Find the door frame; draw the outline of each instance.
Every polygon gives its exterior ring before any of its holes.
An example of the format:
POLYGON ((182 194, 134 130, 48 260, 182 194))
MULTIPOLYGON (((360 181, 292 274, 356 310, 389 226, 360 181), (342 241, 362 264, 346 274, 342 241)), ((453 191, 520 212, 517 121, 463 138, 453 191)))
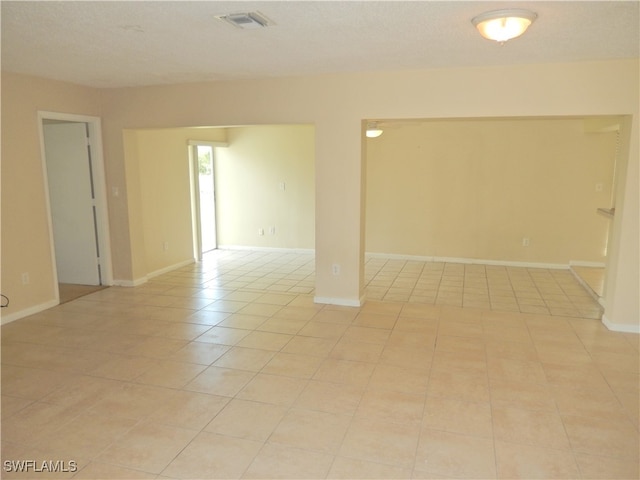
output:
POLYGON ((95 205, 97 217, 96 227, 100 252, 100 264, 102 285, 113 286, 113 275, 107 197, 106 181, 103 152, 101 121, 99 117, 38 110, 37 114, 43 176, 50 250, 52 265, 52 281, 56 300, 59 304, 60 299, 53 229, 53 225, 49 191, 49 184, 46 159, 44 132, 44 120, 51 120, 76 123, 86 123, 88 127, 89 140, 91 147, 91 154, 95 199, 95 205))
MULTIPOLYGON (((190 179, 191 201, 192 224, 193 246, 194 259, 198 262, 202 262, 202 237, 200 215, 199 175, 199 170, 198 157, 196 153, 198 146, 208 146, 212 148, 212 165, 214 180, 215 182, 215 149, 218 147, 227 147, 230 145, 226 142, 208 141, 188 140, 188 152, 190 179)), ((217 238, 217 227, 216 230, 216 246, 218 245, 217 238)))

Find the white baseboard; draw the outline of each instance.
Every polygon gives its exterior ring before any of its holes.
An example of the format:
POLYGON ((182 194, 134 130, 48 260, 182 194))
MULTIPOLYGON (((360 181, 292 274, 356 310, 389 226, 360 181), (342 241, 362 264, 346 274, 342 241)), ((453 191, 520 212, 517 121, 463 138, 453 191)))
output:
POLYGON ((579 267, 602 268, 605 268, 605 263, 601 262, 578 261, 573 261, 573 260, 569 262, 569 266, 572 267, 574 266, 579 267))
POLYGON ((143 277, 137 279, 131 280, 114 280, 113 283, 114 286, 128 287, 134 287, 142 285, 146 283, 150 279, 175 270, 195 263, 195 259, 190 259, 182 262, 177 263, 149 273, 143 277))
POLYGON ((262 252, 271 253, 286 253, 309 254, 315 254, 315 249, 292 248, 270 247, 251 246, 233 245, 219 245, 217 249, 222 250, 250 251, 262 252))
POLYGON ((608 329, 612 331, 629 333, 640 334, 640 323, 630 324, 612 323, 604 314, 602 317, 602 322, 608 329))
POLYGON ((324 297, 314 296, 314 303, 323 304, 352 307, 361 307, 365 302, 365 295, 358 299, 335 298, 329 297, 324 297))
POLYGON ((459 257, 420 256, 413 255, 393 254, 377 253, 367 252, 365 255, 371 258, 392 259, 415 261, 438 262, 466 264, 480 264, 496 266, 531 268, 561 269, 566 270, 570 266, 566 264, 546 263, 496 260, 478 259, 459 257))
POLYGON ((195 263, 195 259, 189 259, 179 263, 165 267, 161 269, 151 272, 146 275, 146 279, 150 279, 161 275, 195 263))
POLYGON ((1 323, 3 325, 20 319, 43 311, 59 305, 59 301, 54 299, 44 303, 30 307, 26 309, 22 310, 6 315, 0 315, 1 323))
POLYGON ((114 280, 113 283, 114 286, 127 287, 134 287, 139 286, 147 282, 148 281, 148 277, 146 276, 144 277, 132 280, 114 280))
POLYGON ((419 261, 426 262, 430 262, 434 261, 434 257, 430 256, 422 256, 399 254, 390 254, 380 253, 366 252, 365 257, 371 258, 375 258, 397 260, 419 261))

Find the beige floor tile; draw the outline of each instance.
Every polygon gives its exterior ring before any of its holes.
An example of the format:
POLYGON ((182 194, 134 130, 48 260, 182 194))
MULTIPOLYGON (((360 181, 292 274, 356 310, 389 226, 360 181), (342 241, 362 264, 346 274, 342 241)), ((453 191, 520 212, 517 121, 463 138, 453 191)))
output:
POLYGON ((353 414, 359 405, 364 391, 364 387, 355 385, 341 384, 311 380, 305 387, 303 391, 297 399, 294 405, 297 407, 337 414, 353 414))
POLYGON ((491 438, 493 434, 492 425, 491 409, 490 404, 470 402, 449 398, 429 396, 426 400, 422 424, 425 428, 481 437, 491 438))
POLYGON ((345 330, 342 338, 347 340, 384 345, 389 337, 391 331, 386 329, 355 326, 351 326, 345 330))
POLYGON ((71 421, 55 431, 45 435, 41 435, 41 440, 37 442, 37 448, 49 452, 74 452, 76 458, 86 457, 93 458, 110 445, 121 438, 136 425, 137 420, 119 417, 105 417, 89 413, 82 413, 71 421))
MULTIPOLYGON (((398 318, 394 327, 394 331, 405 332, 421 332, 435 336, 437 333, 439 322, 437 319, 425 317, 418 317, 416 312, 415 316, 402 316, 402 313, 399 318, 398 318)), ((431 315, 436 315, 432 311, 431 315)))
POLYGON ((250 303, 236 312, 238 313, 250 315, 257 315, 266 317, 270 317, 277 313, 282 307, 281 305, 268 304, 260 303, 250 303))
POLYGON ((197 479, 211 479, 216 478, 221 479, 240 478, 262 447, 264 443, 250 440, 225 436, 207 432, 202 432, 171 460, 169 465, 162 471, 162 475, 172 478, 197 479))
MULTIPOLYGON (((32 400, 37 400, 64 387, 69 383, 75 380, 71 374, 36 368, 28 368, 2 363, 2 394, 25 398, 32 400)), ((6 347, 2 347, 3 361, 5 355, 8 354, 6 347)))
POLYGON ((569 385, 576 386, 598 388, 608 388, 608 383, 597 367, 593 362, 590 361, 577 364, 564 364, 543 362, 543 367, 547 381, 550 385, 563 386, 569 385))
POLYGON ((8 441, 23 444, 35 444, 40 438, 51 433, 74 419, 81 412, 71 407, 60 405, 38 402, 34 402, 13 415, 2 422, 2 433, 3 441, 8 441))
POLYGON ((503 358, 492 358, 487 361, 489 380, 499 380, 526 383, 546 384, 547 380, 541 363, 537 361, 525 360, 518 360, 503 358))
POLYGON ((370 363, 349 361, 327 358, 320 366, 313 378, 315 380, 354 385, 366 385, 376 365, 370 363))
POLYGON ((367 418, 355 418, 349 428, 346 434, 339 452, 340 456, 408 468, 412 467, 420 430, 418 426, 397 424, 383 421, 372 422, 367 418))
POLYGON ((157 478, 156 474, 148 473, 135 470, 114 465, 92 461, 83 467, 74 475, 73 479, 100 480, 108 479, 121 480, 153 479, 157 478))
POLYGON ((260 401, 273 404, 290 406, 294 402, 306 385, 308 380, 274 375, 270 375, 259 373, 238 393, 237 398, 247 400, 260 401))
POLYGON ((208 367, 204 365, 169 361, 160 361, 154 366, 147 370, 141 375, 136 378, 135 382, 149 385, 153 385, 171 388, 181 388, 188 383, 208 367))
POLYGON ((475 402, 489 402, 490 400, 488 379, 485 373, 462 373, 446 370, 440 371, 432 371, 427 389, 428 395, 437 396, 475 402))
POLYGON ((335 359, 374 363, 378 361, 384 346, 383 344, 371 343, 365 343, 344 338, 339 340, 330 353, 329 356, 335 359))
POLYGON ((297 334, 301 336, 336 340, 341 337, 348 327, 342 324, 327 322, 319 322, 311 320, 297 334))
POLYGON ((506 442, 519 443, 546 448, 569 449, 570 445, 561 419, 558 413, 549 411, 535 411, 512 407, 499 407, 493 406, 492 411, 493 425, 495 438, 506 442))
POLYGON ((234 328, 220 327, 215 326, 197 338, 196 341, 231 346, 236 345, 241 340, 249 334, 251 330, 238 329, 234 328))
POLYGON ((485 358, 474 352, 458 352, 436 351, 433 356, 432 369, 433 372, 447 372, 465 374, 487 374, 487 363, 485 358))
POLYGON ((574 452, 622 458, 638 462, 638 458, 640 450, 638 431, 629 420, 621 420, 615 421, 611 419, 594 418, 575 416, 563 416, 562 420, 574 452))
POLYGON ((234 313, 228 317, 217 324, 217 326, 224 327, 241 329, 248 330, 253 330, 257 328, 266 321, 265 316, 241 314, 239 313, 234 313))
POLYGON ((627 480, 640 478, 640 464, 635 459, 623 459, 612 457, 606 457, 595 455, 576 453, 575 458, 580 469, 582 479, 599 480, 605 479, 618 480, 627 480))
MULTIPOLYGON (((308 320, 295 318, 286 318, 279 316, 267 319, 256 329, 261 331, 292 335, 296 334, 307 324, 308 320)), ((288 307, 292 309, 297 307, 288 307)))
POLYGON ((565 386, 556 385, 551 388, 559 411, 561 415, 570 415, 585 416, 595 418, 618 420, 624 419, 626 416, 625 410, 616 395, 612 392, 608 386, 600 387, 585 386, 585 387, 573 385, 565 386))
POLYGON ((326 305, 323 309, 316 314, 311 320, 314 322, 339 324, 347 326, 351 324, 359 313, 358 309, 346 307, 336 308, 336 306, 326 305))
POLYGON ((433 351, 427 349, 419 348, 403 347, 395 345, 386 345, 379 358, 379 363, 383 365, 388 365, 409 368, 426 372, 430 371, 433 355, 433 351))
POLYGON ((369 389, 393 391, 419 395, 425 395, 427 388, 428 374, 425 370, 406 367, 402 367, 384 364, 379 364, 376 367, 370 379, 369 384, 369 389))
POLYGON ((300 378, 310 378, 314 375, 322 361, 320 357, 307 355, 293 354, 280 352, 275 354, 271 360, 262 368, 262 373, 300 378))
POLYGON ((614 333, 589 316, 600 314, 599 306, 566 271, 366 258, 367 302, 362 308, 314 304, 314 260, 312 255, 219 251, 203 261, 157 277, 134 289, 112 287, 2 327, 3 458, 71 458, 75 449, 87 477, 113 478, 158 475, 140 468, 175 461, 156 478, 266 477, 382 477, 386 478, 535 477, 637 478, 640 375, 637 335, 614 333), (148 439, 126 451, 119 441, 144 426, 158 428, 159 449, 148 439), (176 452, 171 428, 198 436, 180 452, 176 452), (99 453, 110 453, 120 464, 91 461, 99 453), (571 448, 581 470, 576 475, 567 456, 571 448))
POLYGON ((547 479, 580 478, 580 473, 574 457, 570 450, 556 450, 497 441, 495 446, 496 450, 496 458, 498 473, 498 478, 509 479, 547 479))
POLYGON ((496 478, 496 470, 493 440, 489 439, 451 433, 437 430, 423 429, 420 438, 415 461, 415 470, 424 471, 437 475, 455 478, 481 478, 485 479, 496 478))
POLYGON ((282 349, 281 351, 287 353, 292 353, 317 356, 326 357, 338 341, 335 339, 329 339, 303 336, 297 335, 292 338, 282 349))
POLYGON ((107 393, 99 400, 88 409, 93 413, 106 416, 123 416, 128 418, 141 419, 145 419, 151 415, 163 405, 172 400, 177 390, 148 385, 128 383, 123 383, 118 387, 107 393))
POLYGON ((250 333, 236 344, 241 347, 255 348, 272 351, 279 351, 291 340, 292 335, 260 331, 254 331, 250 333))
POLYGON ((419 425, 424 411, 424 396, 401 393, 392 391, 368 390, 363 395, 359 405, 356 411, 356 417, 364 418, 368 418, 374 421, 387 421, 400 424, 419 425))
POLYGON ((491 405, 498 407, 516 407, 535 411, 540 410, 552 412, 557 412, 557 407, 552 389, 548 385, 544 384, 516 382, 508 380, 498 379, 490 379, 490 385, 491 405))
POLYGON ((259 402, 248 401, 237 399, 232 399, 224 408, 220 413, 216 415, 204 429, 206 431, 223 435, 257 441, 266 441, 273 432, 287 411, 287 407, 259 402))
POLYGON ((297 408, 291 408, 269 438, 269 443, 284 445, 331 454, 337 453, 345 433, 352 419, 351 415, 343 415, 297 408))
POLYGON ((169 338, 154 337, 146 339, 127 353, 134 353, 137 355, 159 359, 165 359, 188 344, 189 341, 169 338))
POLYGON ((252 348, 247 348, 236 346, 231 349, 214 362, 213 366, 255 372, 260 371, 274 356, 275 352, 267 350, 252 348))
POLYGON ((1 397, 1 406, 2 418, 5 419, 18 412, 32 403, 33 403, 33 400, 25 398, 19 397, 15 397, 3 394, 1 397))
POLYGON ((249 479, 279 478, 298 479, 313 479, 324 478, 327 474, 335 457, 323 453, 299 449, 288 446, 267 443, 258 454, 242 477, 249 479))
POLYGON ((148 420, 187 429, 200 430, 210 422, 225 406, 230 401, 229 397, 219 396, 181 390, 177 392, 157 410, 153 415, 148 420))
POLYGON ((104 451, 96 460, 157 474, 165 468, 176 455, 182 451, 197 434, 195 430, 190 430, 154 423, 142 423, 135 427, 104 451))
POLYGON ((248 382, 254 378, 255 374, 251 372, 214 366, 210 366, 185 386, 184 389, 191 391, 216 395, 229 396, 235 396, 248 382))
POLYGON ((394 329, 388 339, 387 344, 388 345, 404 348, 420 348, 432 350, 435 348, 436 340, 436 335, 434 331, 424 331, 420 332, 394 329))
POLYGON ((297 298, 296 295, 270 293, 261 295, 257 300, 260 304, 265 304, 281 306, 289 305, 297 298))
POLYGON ((189 343, 182 348, 171 355, 167 360, 205 365, 210 365, 217 360, 228 351, 231 347, 229 346, 203 342, 195 341, 189 343))
POLYGON ((336 457, 326 478, 337 479, 378 479, 382 480, 395 479, 408 479, 412 478, 412 472, 410 468, 405 468, 389 465, 362 460, 342 457, 336 457))
POLYGON ((353 325, 365 327, 386 329, 391 330, 394 326, 396 322, 398 313, 394 314, 375 313, 375 310, 371 311, 364 311, 363 309, 353 321, 353 325))

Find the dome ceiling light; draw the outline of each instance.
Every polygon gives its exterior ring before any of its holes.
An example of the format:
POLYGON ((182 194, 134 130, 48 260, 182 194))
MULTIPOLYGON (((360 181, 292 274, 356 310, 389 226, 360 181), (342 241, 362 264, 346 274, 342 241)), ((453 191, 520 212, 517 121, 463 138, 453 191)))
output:
POLYGON ((375 138, 380 136, 383 132, 383 130, 378 127, 377 122, 370 122, 367 124, 366 133, 366 137, 371 138, 375 138))
POLYGON ((487 12, 477 16, 472 19, 472 23, 478 30, 483 37, 502 43, 522 35, 537 17, 537 13, 522 9, 506 9, 487 12))

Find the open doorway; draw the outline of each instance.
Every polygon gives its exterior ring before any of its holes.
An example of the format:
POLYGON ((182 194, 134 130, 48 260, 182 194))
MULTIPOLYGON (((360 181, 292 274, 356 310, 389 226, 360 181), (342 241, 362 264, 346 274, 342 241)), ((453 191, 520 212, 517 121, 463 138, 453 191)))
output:
POLYGON ((214 156, 214 145, 210 143, 199 143, 193 142, 190 146, 193 221, 194 233, 194 256, 198 261, 202 261, 203 255, 216 249, 218 245, 217 239, 216 218, 215 183, 214 156))
POLYGON ((41 142, 48 204, 51 250, 54 263, 54 287, 58 301, 62 303, 112 284, 104 182, 104 173, 99 135, 99 119, 90 117, 40 112, 41 142))

